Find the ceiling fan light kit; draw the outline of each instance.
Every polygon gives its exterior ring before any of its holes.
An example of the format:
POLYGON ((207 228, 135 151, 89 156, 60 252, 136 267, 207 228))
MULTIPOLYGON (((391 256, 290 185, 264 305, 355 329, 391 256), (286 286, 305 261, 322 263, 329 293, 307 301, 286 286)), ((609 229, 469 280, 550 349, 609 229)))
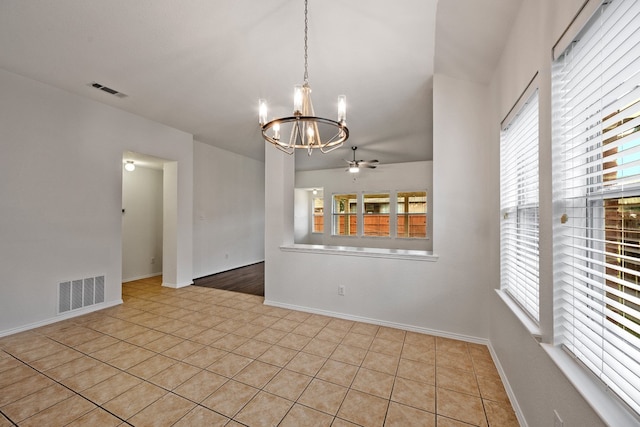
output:
POLYGON ((375 169, 380 161, 376 160, 367 161, 361 160, 356 160, 355 155, 357 148, 356 146, 351 147, 353 154, 353 160, 346 160, 349 166, 346 170, 351 173, 358 173, 361 167, 375 169))
POLYGON ((294 87, 294 107, 292 116, 279 118, 267 122, 268 108, 266 99, 259 99, 259 122, 264 140, 272 144, 277 148, 289 154, 293 154, 296 149, 306 149, 311 156, 313 149, 318 149, 323 153, 327 153, 341 147, 349 136, 349 131, 346 125, 346 96, 341 94, 338 98, 338 113, 337 120, 329 119, 315 116, 311 100, 311 90, 308 80, 308 0, 305 0, 304 14, 305 18, 304 41, 304 83, 294 87), (288 140, 281 140, 281 134, 285 131, 284 127, 290 132, 288 140))

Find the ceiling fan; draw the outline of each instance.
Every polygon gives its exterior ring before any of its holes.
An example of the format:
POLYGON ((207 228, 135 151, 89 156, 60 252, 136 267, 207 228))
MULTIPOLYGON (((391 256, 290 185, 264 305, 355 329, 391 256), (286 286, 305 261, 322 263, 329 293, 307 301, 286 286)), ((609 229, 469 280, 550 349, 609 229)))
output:
POLYGON ((356 160, 355 155, 357 148, 356 146, 351 147, 353 154, 353 160, 345 160, 349 165, 348 169, 345 169, 351 173, 355 173, 359 172, 360 167, 372 168, 376 168, 379 161, 377 160, 366 161, 362 160, 356 160))

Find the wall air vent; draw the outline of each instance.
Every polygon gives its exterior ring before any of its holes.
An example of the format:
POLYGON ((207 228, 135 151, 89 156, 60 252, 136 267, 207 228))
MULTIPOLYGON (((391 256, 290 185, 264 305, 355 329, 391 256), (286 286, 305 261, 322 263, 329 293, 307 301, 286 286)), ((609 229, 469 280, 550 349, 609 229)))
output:
POLYGON ((120 98, 124 98, 128 96, 127 95, 123 93, 101 84, 96 82, 93 82, 88 85, 90 86, 120 98))
POLYGON ((58 297, 58 313, 61 313, 74 310, 88 306, 98 304, 104 302, 104 276, 98 276, 89 278, 67 281, 59 284, 58 297))

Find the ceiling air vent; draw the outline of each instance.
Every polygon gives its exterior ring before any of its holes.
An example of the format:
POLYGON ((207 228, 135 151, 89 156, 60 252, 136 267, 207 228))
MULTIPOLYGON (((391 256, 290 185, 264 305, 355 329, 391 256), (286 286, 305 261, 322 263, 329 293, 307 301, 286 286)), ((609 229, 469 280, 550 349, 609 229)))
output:
POLYGON ((110 94, 120 98, 124 98, 128 96, 127 95, 118 91, 103 85, 99 83, 93 82, 89 84, 90 86, 110 94))

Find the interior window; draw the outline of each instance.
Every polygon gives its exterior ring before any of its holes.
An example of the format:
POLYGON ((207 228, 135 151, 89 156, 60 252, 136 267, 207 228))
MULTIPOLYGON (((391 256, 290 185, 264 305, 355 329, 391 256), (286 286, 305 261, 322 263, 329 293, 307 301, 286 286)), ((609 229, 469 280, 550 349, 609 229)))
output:
POLYGON ((348 236, 357 236, 357 194, 337 194, 333 196, 333 235, 348 236))
POLYGON ((389 193, 373 193, 371 194, 364 194, 363 199, 364 207, 363 216, 364 228, 363 232, 364 236, 390 236, 389 217, 390 198, 389 193))
POLYGON ((324 229, 324 200, 322 196, 318 195, 314 196, 312 201, 313 205, 313 214, 312 233, 323 233, 324 229))
POLYGON ((404 238, 427 238, 427 199, 426 191, 417 191, 415 192, 397 192, 397 237, 404 238))

